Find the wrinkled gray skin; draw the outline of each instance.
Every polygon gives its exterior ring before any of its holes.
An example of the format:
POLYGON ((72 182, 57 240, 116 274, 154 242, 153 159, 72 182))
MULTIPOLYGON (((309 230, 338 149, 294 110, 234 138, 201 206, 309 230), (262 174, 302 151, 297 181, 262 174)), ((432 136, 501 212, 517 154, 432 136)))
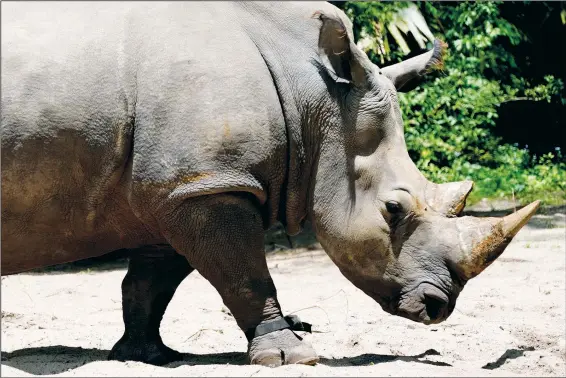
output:
MULTIPOLYGON (((304 219, 311 219, 320 243, 345 276, 389 312, 429 324, 448 318, 467 277, 457 263, 462 257, 453 203, 459 203, 472 187, 468 184, 454 184, 459 196, 434 204, 432 198, 443 198, 440 187, 425 180, 407 154, 396 90, 402 77, 374 66, 352 42, 351 23, 341 11, 326 3, 198 3, 11 3, 2 5, 2 274, 12 274, 35 268, 102 255, 121 248, 134 249, 122 287, 125 331, 109 358, 163 364, 179 358, 179 354, 162 344, 159 334, 160 320, 179 283, 195 268, 214 285, 243 331, 282 316, 263 251, 263 230, 280 220, 291 235, 298 232, 304 219)), ((315 363, 318 358, 314 350, 287 328, 255 338, 249 344, 250 362, 260 364, 315 363)))

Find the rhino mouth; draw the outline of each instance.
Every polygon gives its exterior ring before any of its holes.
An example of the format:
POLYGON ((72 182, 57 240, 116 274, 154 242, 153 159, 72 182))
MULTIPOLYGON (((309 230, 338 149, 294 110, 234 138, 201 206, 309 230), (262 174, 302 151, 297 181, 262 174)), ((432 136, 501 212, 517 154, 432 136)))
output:
POLYGON ((392 315, 399 316, 420 323, 428 325, 440 323, 448 318, 454 310, 456 301, 459 291, 456 287, 451 295, 448 291, 433 283, 426 281, 418 284, 408 290, 398 292, 392 296, 391 293, 397 291, 391 288, 380 291, 375 289, 381 285, 369 285, 359 286, 364 292, 378 303, 384 311, 392 315))
POLYGON ((447 319, 454 309, 454 302, 446 292, 436 285, 428 282, 423 282, 411 290, 402 294, 396 304, 394 314, 426 325, 439 323, 447 319))

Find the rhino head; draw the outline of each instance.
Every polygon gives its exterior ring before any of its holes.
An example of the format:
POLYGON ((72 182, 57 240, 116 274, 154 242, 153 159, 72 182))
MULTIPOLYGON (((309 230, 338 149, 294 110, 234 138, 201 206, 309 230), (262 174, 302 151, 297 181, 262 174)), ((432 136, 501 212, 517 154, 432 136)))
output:
POLYGON ((419 56, 382 69, 373 64, 353 42, 350 20, 340 11, 335 13, 314 13, 320 21, 318 72, 324 77, 327 101, 319 100, 313 112, 321 130, 318 157, 311 193, 309 215, 320 243, 344 276, 380 304, 386 312, 427 324, 442 322, 452 313, 458 296, 467 281, 480 273, 501 254, 514 236, 536 211, 540 202, 535 202, 504 218, 459 217, 473 185, 471 181, 437 184, 428 181, 415 166, 408 154, 404 137, 402 117, 396 92, 413 79, 442 64, 443 43, 436 41, 432 50, 419 56))

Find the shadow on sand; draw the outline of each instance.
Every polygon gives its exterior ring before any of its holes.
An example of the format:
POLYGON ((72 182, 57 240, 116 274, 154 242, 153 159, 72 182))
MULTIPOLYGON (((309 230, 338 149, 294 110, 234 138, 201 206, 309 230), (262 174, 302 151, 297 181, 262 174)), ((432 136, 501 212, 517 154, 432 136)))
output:
MULTIPOLYGON (((84 349, 79 347, 57 346, 27 348, 8 353, 2 351, 2 364, 35 375, 47 375, 58 374, 97 361, 106 361, 109 351, 98 349, 84 349)), ((413 356, 403 356, 368 354, 363 354, 358 356, 333 359, 321 358, 320 364, 333 367, 360 366, 390 362, 396 360, 442 366, 452 366, 448 363, 426 360, 426 356, 441 355, 436 350, 430 349, 423 353, 413 356)), ((226 352, 228 353, 200 354, 183 353, 183 360, 166 365, 167 368, 174 368, 184 365, 215 365, 219 364, 246 365, 247 361, 246 353, 240 352, 226 352)))
MULTIPOLYGON (((9 366, 27 373, 37 375, 47 375, 58 374, 97 361, 106 361, 110 351, 99 349, 87 349, 76 347, 58 346, 26 348, 7 353, 2 351, 2 365, 9 366)), ((211 365, 220 364, 243 365, 247 364, 247 358, 245 353, 241 352, 230 352, 226 353, 206 354, 201 355, 197 354, 183 353, 183 360, 175 362, 164 367, 174 368, 184 365, 211 365)))
POLYGON ((482 369, 493 370, 498 368, 502 366, 506 361, 518 358, 523 356, 525 351, 533 351, 536 349, 533 347, 526 347, 528 348, 514 349, 509 349, 500 357, 496 361, 488 363, 482 367, 482 369))
POLYGON ((362 366, 389 362, 397 360, 399 361, 420 363, 438 366, 453 366, 444 362, 432 361, 423 359, 428 356, 437 356, 441 354, 432 348, 420 354, 413 356, 385 355, 373 354, 364 354, 357 356, 332 359, 321 358, 320 363, 325 365, 334 367, 355 366, 362 366))

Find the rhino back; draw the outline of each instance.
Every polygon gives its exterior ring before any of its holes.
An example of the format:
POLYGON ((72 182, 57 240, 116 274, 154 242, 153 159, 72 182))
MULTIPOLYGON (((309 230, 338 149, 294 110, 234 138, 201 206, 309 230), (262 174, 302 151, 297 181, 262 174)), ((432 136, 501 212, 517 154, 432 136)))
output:
POLYGON ((2 241, 2 266, 5 273, 102 254, 136 238, 144 238, 117 185, 122 177, 131 148, 133 111, 133 91, 124 50, 124 15, 127 9, 119 4, 107 4, 98 7, 93 3, 9 3, 2 6, 2 241))
POLYGON ((141 23, 131 29, 136 31, 135 41, 143 41, 137 51, 141 56, 137 71, 136 119, 132 175, 133 185, 133 207, 140 212, 139 216, 149 223, 154 216, 146 212, 165 205, 174 206, 190 197, 225 192, 247 192, 253 194, 265 211, 266 223, 272 223, 277 216, 280 192, 286 173, 286 129, 279 97, 268 69, 257 47, 241 24, 250 15, 232 2, 178 2, 138 10, 133 20, 141 23))
POLYGON ((230 3, 174 3, 39 3, 32 5, 12 3, 2 11, 2 223, 3 270, 7 273, 104 254, 115 249, 162 241, 158 229, 149 224, 155 215, 144 213, 168 199, 230 191, 249 191, 264 205, 267 224, 277 217, 280 191, 286 174, 286 131, 278 95, 262 56, 239 23, 247 16, 230 3))

